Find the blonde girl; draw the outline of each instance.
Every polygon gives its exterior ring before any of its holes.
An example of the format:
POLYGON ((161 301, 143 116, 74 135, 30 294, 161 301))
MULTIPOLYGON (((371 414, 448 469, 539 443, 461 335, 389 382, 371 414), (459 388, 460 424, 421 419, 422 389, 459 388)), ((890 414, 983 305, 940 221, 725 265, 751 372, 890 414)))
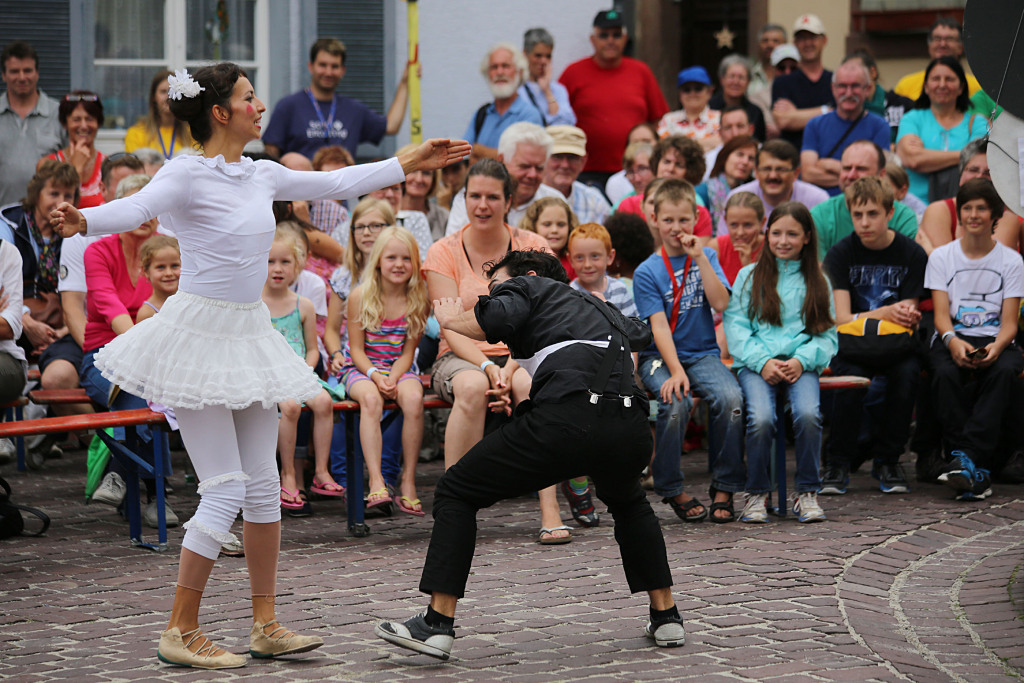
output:
POLYGON ((578 226, 578 221, 570 206, 563 200, 557 197, 545 197, 532 203, 527 210, 518 227, 535 233, 547 240, 551 249, 559 259, 570 280, 576 277, 568 255, 568 235, 578 226))
POLYGON ((358 287, 352 291, 348 301, 349 340, 340 376, 350 397, 360 403, 360 439, 370 481, 367 508, 393 502, 381 472, 382 438, 380 423, 384 401, 395 401, 401 409, 404 419, 402 431, 403 465, 400 496, 396 503, 403 512, 423 517, 422 505, 416 495, 415 470, 421 444, 423 428, 422 385, 418 376, 411 371, 416 349, 422 336, 430 310, 426 287, 421 275, 418 246, 412 234, 403 228, 389 227, 381 232, 366 262, 358 287))
POLYGON ((327 323, 323 338, 330 361, 331 374, 336 374, 342 367, 342 355, 348 336, 345 326, 347 311, 347 301, 354 282, 358 282, 360 274, 369 254, 383 229, 396 223, 394 211, 388 201, 366 197, 353 210, 349 230, 349 243, 345 252, 343 264, 335 271, 330 280, 327 323))
POLYGON ((157 234, 145 241, 140 250, 140 257, 143 274, 151 284, 152 294, 139 309, 136 319, 137 323, 156 314, 168 298, 177 292, 181 266, 180 248, 176 239, 170 236, 157 234))
MULTIPOLYGON (((282 334, 294 351, 302 357, 311 368, 316 366, 319 356, 316 341, 315 310, 312 301, 290 290, 298 275, 304 251, 299 239, 293 230, 278 226, 268 259, 268 277, 261 296, 269 310, 274 328, 282 334)), ((328 463, 333 424, 333 403, 326 390, 321 389, 320 393, 305 402, 310 408, 314 417, 312 442, 315 454, 315 474, 310 488, 313 492, 327 496, 344 496, 344 488, 335 482, 329 470, 328 463)), ((300 496, 300 485, 294 462, 298 422, 302 407, 297 401, 289 400, 279 403, 280 417, 278 433, 278 447, 281 464, 280 503, 285 509, 302 509, 305 503, 300 496)))

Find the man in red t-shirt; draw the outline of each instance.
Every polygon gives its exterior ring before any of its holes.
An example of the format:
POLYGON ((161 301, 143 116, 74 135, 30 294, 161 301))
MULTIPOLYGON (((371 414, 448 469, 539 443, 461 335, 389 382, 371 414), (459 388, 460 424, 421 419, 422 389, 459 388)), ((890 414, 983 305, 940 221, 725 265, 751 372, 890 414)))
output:
POLYGON ((587 135, 587 161, 579 180, 602 188, 609 177, 621 169, 621 161, 630 129, 638 123, 658 121, 669 109, 654 77, 647 64, 623 55, 628 37, 622 12, 616 10, 600 11, 594 19, 591 39, 595 54, 568 66, 559 80, 567 89, 572 107, 577 116, 577 124, 587 135))

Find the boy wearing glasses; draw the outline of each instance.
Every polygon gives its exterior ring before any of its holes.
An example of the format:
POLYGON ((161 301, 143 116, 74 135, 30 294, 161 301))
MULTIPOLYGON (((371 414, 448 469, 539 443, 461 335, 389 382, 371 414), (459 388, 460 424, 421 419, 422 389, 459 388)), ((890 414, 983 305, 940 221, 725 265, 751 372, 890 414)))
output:
POLYGON ((608 178, 619 170, 629 132, 638 122, 656 122, 670 110, 653 74, 644 62, 624 56, 628 36, 622 11, 608 10, 596 14, 590 39, 595 53, 568 66, 558 80, 567 88, 572 108, 577 117, 577 125, 587 136, 587 161, 578 180, 603 188, 608 178))

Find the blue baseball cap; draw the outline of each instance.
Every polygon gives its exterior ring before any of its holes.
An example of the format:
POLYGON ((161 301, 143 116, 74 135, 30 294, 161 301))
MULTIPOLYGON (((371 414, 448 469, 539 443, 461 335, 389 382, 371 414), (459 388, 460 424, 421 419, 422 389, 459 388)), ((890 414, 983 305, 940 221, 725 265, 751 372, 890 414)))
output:
POLYGON ((680 71, 677 77, 677 88, 688 82, 695 82, 710 86, 712 82, 706 69, 701 66, 691 66, 680 71))

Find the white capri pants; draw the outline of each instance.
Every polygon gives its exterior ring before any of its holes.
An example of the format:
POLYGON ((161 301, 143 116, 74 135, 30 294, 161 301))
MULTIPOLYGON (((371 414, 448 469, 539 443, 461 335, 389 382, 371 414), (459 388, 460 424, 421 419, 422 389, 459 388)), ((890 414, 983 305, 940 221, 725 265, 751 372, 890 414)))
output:
POLYGON ((276 463, 276 449, 278 434, 278 416, 276 407, 267 410, 257 403, 241 410, 231 410, 221 405, 207 406, 199 410, 174 408, 182 438, 199 481, 198 491, 202 499, 195 514, 184 526, 186 530, 182 546, 208 559, 217 559, 222 543, 237 541, 230 529, 241 508, 245 522, 272 523, 280 520, 280 479, 276 463))

